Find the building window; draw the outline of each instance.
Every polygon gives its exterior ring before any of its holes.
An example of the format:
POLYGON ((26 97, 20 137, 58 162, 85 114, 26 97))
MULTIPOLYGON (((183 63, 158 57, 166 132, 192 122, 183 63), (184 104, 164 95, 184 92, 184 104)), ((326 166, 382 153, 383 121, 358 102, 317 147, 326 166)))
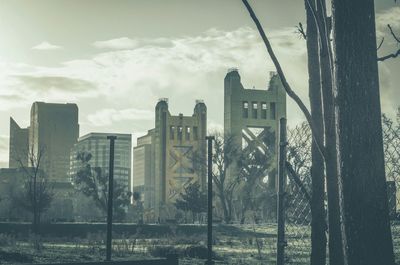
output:
POLYGON ((170 139, 173 140, 174 140, 175 136, 175 126, 170 126, 170 139))
POLYGON ((186 127, 185 139, 188 141, 190 140, 191 127, 186 126, 188 127, 186 127))
POLYGON ((270 102, 270 116, 272 120, 276 120, 276 105, 273 101, 271 104, 270 102))
POLYGON ((257 102, 252 102, 252 117, 253 119, 257 119, 258 110, 258 106, 257 102))
POLYGON ((242 105, 243 109, 242 107, 243 111, 243 118, 248 118, 248 107, 249 109, 248 102, 246 101, 244 101, 242 105))
POLYGON ((267 119, 267 103, 263 102, 261 104, 261 118, 263 119, 267 119))
POLYGON ((193 136, 194 140, 198 140, 198 127, 194 126, 196 127, 193 127, 193 136))
POLYGON ((183 129, 182 126, 178 126, 177 129, 177 138, 178 140, 182 140, 183 129))

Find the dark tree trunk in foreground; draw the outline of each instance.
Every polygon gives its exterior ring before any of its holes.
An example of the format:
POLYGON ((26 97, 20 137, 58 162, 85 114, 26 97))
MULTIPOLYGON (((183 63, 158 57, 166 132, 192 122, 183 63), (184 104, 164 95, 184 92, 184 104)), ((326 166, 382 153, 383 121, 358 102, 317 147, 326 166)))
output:
POLYGON ((394 258, 386 190, 383 147, 382 138, 380 96, 379 98, 379 83, 377 61, 374 4, 374 0, 333 0, 335 64, 335 77, 338 147, 339 158, 338 163, 341 197, 341 208, 343 216, 343 232, 346 264, 353 265, 363 265, 394 264, 394 258))
POLYGON ((339 187, 338 184, 337 159, 334 105, 332 83, 332 69, 329 50, 330 49, 329 36, 330 29, 327 21, 326 12, 325 0, 317 0, 317 15, 320 22, 319 35, 319 52, 320 64, 321 82, 323 105, 324 120, 325 140, 326 151, 325 156, 325 160, 327 184, 328 209, 329 241, 329 261, 330 265, 342 265, 344 261, 340 219, 339 187))
MULTIPOLYGON (((311 215, 312 219, 311 228, 311 265, 320 265, 326 263, 326 227, 324 201, 324 195, 325 191, 324 184, 324 160, 314 140, 312 141, 312 164, 311 171, 312 185, 311 208, 311 215)), ((318 34, 315 21, 311 11, 306 1, 307 33, 306 41, 307 43, 309 82, 309 94, 312 118, 318 135, 314 134, 313 138, 323 136, 323 122, 322 107, 319 58, 318 45, 318 34)))

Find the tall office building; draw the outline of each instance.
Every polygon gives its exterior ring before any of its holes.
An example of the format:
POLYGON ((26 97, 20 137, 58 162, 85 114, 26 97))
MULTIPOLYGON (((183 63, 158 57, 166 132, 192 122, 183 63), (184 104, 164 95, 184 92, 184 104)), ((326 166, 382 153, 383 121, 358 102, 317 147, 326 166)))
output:
POLYGON ((78 112, 78 108, 76 104, 61 104, 38 102, 34 102, 31 108, 30 117, 30 126, 27 128, 20 128, 14 120, 10 117, 10 144, 9 167, 14 168, 22 166, 18 160, 22 161, 23 166, 32 166, 28 158, 33 155, 38 157, 40 153, 41 159, 40 167, 51 181, 62 182, 67 182, 68 180, 70 150, 75 143, 79 135, 78 112))
MULTIPOLYGON (((224 80, 224 133, 233 136, 236 142, 237 146, 241 146, 242 153, 250 153, 256 150, 265 150, 268 148, 275 148, 273 150, 278 150, 278 141, 279 119, 286 116, 286 94, 279 78, 276 73, 271 72, 268 88, 262 89, 245 89, 241 83, 241 78, 237 69, 230 69, 227 74, 224 80), (271 137, 275 139, 275 146, 268 146, 267 137, 271 137)), ((269 177, 268 182, 271 187, 275 187, 276 179, 276 170, 272 170, 268 173, 269 177)), ((236 167, 230 167, 227 172, 229 177, 237 173, 236 167)), ((274 151, 275 155, 272 159, 277 160, 276 152, 274 151)))
POLYGON ((116 136, 114 151, 114 179, 126 188, 126 191, 131 191, 131 157, 132 143, 131 134, 100 133, 90 133, 79 138, 77 143, 72 147, 70 155, 70 177, 74 176, 77 172, 81 163, 76 159, 79 152, 89 152, 92 156, 90 163, 92 167, 100 167, 103 171, 103 173, 108 175, 109 169, 110 140, 107 139, 107 136, 112 135, 116 136))
POLYGON ((148 130, 148 134, 137 139, 137 146, 133 150, 133 177, 132 181, 133 185, 133 192, 139 192, 144 203, 145 209, 154 208, 155 204, 155 187, 154 178, 151 177, 154 175, 154 161, 152 151, 152 144, 154 140, 154 129, 149 131, 148 130))
POLYGON ((36 154, 43 152, 42 168, 49 178, 53 181, 67 182, 69 180, 68 176, 70 160, 69 161, 71 149, 76 142, 79 135, 78 112, 78 108, 76 104, 61 104, 38 102, 34 102, 31 109, 29 136, 29 148, 36 154))
POLYGON ((205 104, 201 100, 196 101, 193 116, 184 116, 181 114, 175 116, 171 115, 168 109, 168 99, 161 99, 157 104, 155 110, 155 128, 149 131, 147 135, 138 139, 138 144, 134 151, 134 156, 133 189, 144 189, 144 203, 145 207, 150 207, 154 209, 155 216, 165 218, 164 206, 166 207, 175 201, 187 185, 197 181, 204 189, 206 184, 204 170, 195 170, 192 158, 194 153, 198 153, 206 159, 205 151, 206 149, 207 115, 207 109, 205 104))
POLYGON ((28 167, 28 154, 27 156, 29 145, 28 141, 29 137, 29 128, 21 128, 15 121, 11 116, 10 119, 10 126, 9 149, 9 168, 17 168, 21 166, 28 167))

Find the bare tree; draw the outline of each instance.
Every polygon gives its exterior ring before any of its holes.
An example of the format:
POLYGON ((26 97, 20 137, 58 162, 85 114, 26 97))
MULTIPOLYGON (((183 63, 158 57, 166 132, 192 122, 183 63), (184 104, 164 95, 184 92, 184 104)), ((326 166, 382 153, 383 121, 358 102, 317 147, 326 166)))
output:
MULTIPOLYGON (((322 72, 324 61, 321 56, 325 51, 320 44, 320 35, 318 31, 318 26, 314 15, 312 11, 317 6, 314 0, 310 2, 305 0, 305 4, 307 25, 306 42, 307 46, 309 82, 309 95, 312 119, 315 126, 314 134, 316 133, 320 135, 324 135, 324 118, 323 113, 322 95, 323 77, 322 72)), ((311 205, 311 236, 312 240, 310 261, 311 265, 321 264, 325 264, 326 260, 326 248, 327 242, 325 229, 326 229, 324 198, 325 197, 324 158, 318 149, 316 142, 312 140, 311 147, 311 156, 312 164, 310 172, 312 189, 310 207, 311 205)), ((310 130, 306 130, 303 123, 303 130, 299 130, 304 135, 309 135, 310 130)), ((299 139, 307 139, 307 137, 302 137, 299 139)), ((319 137, 315 135, 314 138, 319 137)))
MULTIPOLYGON (((92 198, 98 208, 105 214, 107 213, 108 205, 108 175, 99 167, 92 167, 90 163, 92 156, 90 153, 84 152, 78 152, 77 159, 81 165, 73 180, 76 188, 86 196, 92 198)), ((115 180, 114 181, 114 188, 113 199, 114 215, 116 220, 122 220, 125 216, 125 212, 124 208, 130 204, 130 198, 133 194, 129 191, 126 191, 126 189, 122 184, 115 180)))
MULTIPOLYGON (((329 25, 326 13, 324 0, 305 0, 308 26, 311 31, 304 35, 304 29, 302 36, 310 35, 307 42, 309 65, 309 89, 312 114, 294 91, 287 81, 281 66, 266 35, 262 26, 247 0, 242 0, 257 28, 269 54, 277 70, 278 74, 287 93, 296 103, 303 113, 311 129, 314 142, 313 155, 315 164, 313 172, 316 189, 323 187, 323 179, 321 182, 321 172, 324 165, 321 165, 321 157, 325 163, 326 167, 330 169, 335 168, 336 160, 336 155, 331 155, 336 152, 335 144, 327 144, 335 140, 330 129, 334 124, 333 97, 329 98, 329 96, 333 95, 331 74, 332 70, 332 54, 329 36, 329 25), (323 121, 321 121, 322 111, 323 109, 323 121), (317 150, 322 156, 318 157, 317 150), (325 127, 321 129, 323 123, 325 127), (319 52, 315 51, 319 48, 319 52), (319 69, 315 67, 319 65, 319 69), (318 41, 317 46, 315 41, 318 41)), ((332 232, 329 237, 330 261, 332 265, 337 265, 342 264, 340 222, 338 186, 337 181, 337 175, 334 170, 330 170, 328 182, 329 226, 332 232)), ((314 215, 321 220, 314 220, 319 227, 314 227, 314 239, 318 239, 316 243, 318 246, 314 249, 315 257, 320 261, 323 259, 325 250, 319 246, 324 242, 322 231, 322 218, 321 191, 316 190, 314 194, 315 202, 314 215), (320 252, 315 252, 318 248, 320 252)))
POLYGON ((50 206, 53 199, 53 189, 45 173, 42 169, 42 165, 45 152, 43 147, 41 147, 36 151, 33 145, 28 148, 27 156, 29 163, 29 167, 24 164, 21 157, 17 159, 21 169, 24 171, 26 179, 24 181, 22 192, 16 196, 17 202, 21 207, 31 213, 32 213, 32 219, 33 231, 35 234, 39 232, 38 227, 41 220, 41 216, 50 206))
MULTIPOLYGON (((228 177, 227 170, 231 167, 235 167, 239 157, 239 152, 240 150, 235 141, 234 136, 230 135, 224 135, 218 132, 213 133, 215 140, 213 146, 213 155, 212 159, 213 163, 213 170, 212 175, 215 188, 215 192, 219 200, 219 202, 223 212, 224 221, 227 223, 231 223, 233 216, 233 204, 235 192, 237 191, 240 180, 238 175, 228 177)), ((201 172, 206 166, 206 159, 201 152, 194 152, 192 157, 195 170, 201 172)))

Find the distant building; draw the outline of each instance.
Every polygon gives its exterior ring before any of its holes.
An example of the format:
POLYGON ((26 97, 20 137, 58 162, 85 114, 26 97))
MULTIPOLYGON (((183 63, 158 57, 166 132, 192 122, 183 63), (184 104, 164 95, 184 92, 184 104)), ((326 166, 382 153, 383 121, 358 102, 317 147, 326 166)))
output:
POLYGON ((29 135, 29 144, 30 150, 33 150, 36 155, 42 150, 44 154, 42 164, 42 168, 49 178, 53 181, 68 182, 70 150, 76 142, 79 135, 78 112, 78 108, 76 104, 59 104, 39 102, 34 102, 31 109, 29 135))
POLYGON ((154 161, 152 151, 152 144, 154 140, 154 129, 149 131, 147 135, 137 138, 137 146, 133 150, 133 177, 132 181, 133 185, 133 192, 138 192, 141 194, 141 198, 144 202, 144 207, 148 209, 149 208, 154 208, 155 204, 155 185, 153 176, 154 174, 154 161))
MULTIPOLYGON (((274 73, 270 73, 270 79, 268 88, 262 89, 245 89, 241 82, 241 78, 237 69, 230 69, 227 74, 224 80, 224 133, 233 136, 239 147, 240 145, 243 153, 250 153, 255 150, 261 150, 271 147, 266 146, 265 136, 269 131, 275 138, 275 150, 277 150, 278 144, 279 119, 286 116, 286 95, 278 75, 274 73)), ((276 170, 272 170, 269 174, 268 182, 271 187, 275 187, 276 177, 276 170)), ((227 170, 228 178, 236 173, 236 168, 232 167, 227 170)))
POLYGON ((24 167, 28 166, 28 162, 29 132, 29 128, 21 128, 15 121, 11 116, 10 119, 10 126, 9 149, 9 168, 16 168, 21 166, 21 163, 24 167))
POLYGON ((108 175, 109 169, 109 154, 110 140, 107 139, 107 136, 112 135, 116 136, 114 154, 114 179, 126 188, 126 191, 131 191, 131 157, 132 143, 131 134, 101 133, 89 133, 79 138, 77 143, 72 147, 70 154, 70 168, 69 173, 71 177, 74 176, 79 168, 79 162, 76 158, 78 153, 84 151, 90 153, 92 156, 90 163, 92 167, 98 167, 102 168, 103 172, 108 175))
POLYGON ((205 151, 206 145, 205 138, 207 130, 207 109, 205 104, 201 101, 196 101, 193 116, 184 116, 180 114, 176 116, 171 115, 168 109, 168 99, 161 99, 157 104, 155 110, 155 128, 149 131, 147 135, 138 139, 138 143, 134 150, 133 190, 140 190, 144 191, 144 204, 145 208, 153 208, 155 216, 163 218, 165 217, 163 210, 176 200, 176 199, 186 186, 197 181, 204 189, 206 184, 205 175, 204 171, 195 170, 192 158, 194 153, 197 153, 205 158, 205 151))

